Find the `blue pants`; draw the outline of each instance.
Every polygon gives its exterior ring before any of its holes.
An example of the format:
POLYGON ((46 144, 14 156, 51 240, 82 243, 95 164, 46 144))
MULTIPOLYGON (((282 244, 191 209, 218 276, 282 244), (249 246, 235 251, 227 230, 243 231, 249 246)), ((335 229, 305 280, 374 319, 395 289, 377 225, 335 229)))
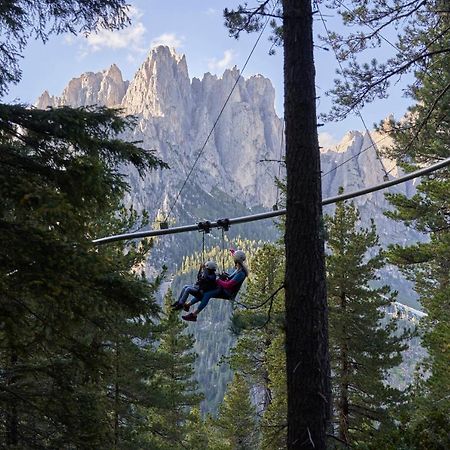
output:
POLYGON ((230 299, 230 295, 226 293, 222 287, 219 287, 215 289, 210 291, 205 292, 201 298, 195 298, 195 300, 191 301, 190 304, 192 305, 198 302, 200 302, 200 304, 196 311, 196 314, 200 313, 208 304, 211 298, 215 298, 230 299))
POLYGON ((178 303, 182 305, 186 302, 190 294, 197 297, 200 293, 200 291, 197 286, 189 285, 185 285, 181 291, 181 292, 177 301, 177 303, 178 303))

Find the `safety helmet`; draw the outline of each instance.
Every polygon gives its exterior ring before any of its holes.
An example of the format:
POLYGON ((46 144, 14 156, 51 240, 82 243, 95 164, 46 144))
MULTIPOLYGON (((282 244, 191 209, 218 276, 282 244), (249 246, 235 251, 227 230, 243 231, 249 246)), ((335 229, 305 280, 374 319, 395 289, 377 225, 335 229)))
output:
POLYGON ((239 262, 242 263, 246 260, 246 256, 244 252, 241 250, 236 250, 233 254, 233 258, 235 262, 239 262))
POLYGON ((213 261, 207 261, 205 264, 205 268, 211 270, 215 271, 216 269, 217 271, 217 264, 213 261))

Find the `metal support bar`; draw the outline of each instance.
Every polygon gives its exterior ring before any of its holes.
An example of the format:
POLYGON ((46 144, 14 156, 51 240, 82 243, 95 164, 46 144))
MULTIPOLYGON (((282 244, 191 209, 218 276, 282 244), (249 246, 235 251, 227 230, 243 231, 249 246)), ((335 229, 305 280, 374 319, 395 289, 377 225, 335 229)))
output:
MULTIPOLYGON (((97 245, 104 244, 121 240, 126 240, 180 233, 198 230, 203 231, 199 226, 202 224, 209 223, 209 229, 214 228, 223 228, 223 221, 228 220, 228 226, 232 225, 277 217, 286 214, 286 209, 280 209, 282 210, 272 211, 230 219, 220 219, 212 222, 207 221, 197 224, 171 228, 160 230, 151 230, 132 233, 128 233, 105 237, 93 240, 93 244, 97 245)), ((421 176, 429 174, 437 170, 450 165, 450 157, 429 167, 421 169, 392 180, 364 189, 328 198, 322 201, 323 206, 357 197, 393 186, 421 176)))

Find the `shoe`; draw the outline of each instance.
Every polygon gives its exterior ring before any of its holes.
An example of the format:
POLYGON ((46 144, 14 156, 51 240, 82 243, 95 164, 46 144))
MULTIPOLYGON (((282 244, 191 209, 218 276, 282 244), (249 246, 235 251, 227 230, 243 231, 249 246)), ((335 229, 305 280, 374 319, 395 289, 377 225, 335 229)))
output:
POLYGON ((193 321, 193 322, 197 321, 197 316, 195 314, 191 313, 190 314, 183 316, 182 317, 183 320, 188 321, 193 321))
POLYGON ((179 303, 176 303, 171 306, 172 308, 172 310, 177 311, 183 309, 183 305, 179 303))
POLYGON ((190 308, 191 305, 188 303, 186 303, 182 305, 182 308, 185 310, 183 311, 189 312, 190 308))

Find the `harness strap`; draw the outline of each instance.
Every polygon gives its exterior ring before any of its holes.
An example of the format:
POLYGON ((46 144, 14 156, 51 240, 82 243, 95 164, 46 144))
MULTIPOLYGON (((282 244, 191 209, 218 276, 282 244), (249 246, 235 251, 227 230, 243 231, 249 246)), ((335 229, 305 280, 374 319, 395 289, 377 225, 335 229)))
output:
POLYGON ((230 221, 227 217, 223 219, 218 219, 217 222, 217 226, 221 228, 222 236, 222 271, 225 271, 225 231, 228 231, 230 226, 230 221))
POLYGON ((225 269, 225 233, 224 228, 221 229, 222 233, 222 270, 224 273, 225 269))
POLYGON ((203 231, 202 236, 202 264, 206 263, 205 262, 205 237, 206 233, 207 232, 203 231))

